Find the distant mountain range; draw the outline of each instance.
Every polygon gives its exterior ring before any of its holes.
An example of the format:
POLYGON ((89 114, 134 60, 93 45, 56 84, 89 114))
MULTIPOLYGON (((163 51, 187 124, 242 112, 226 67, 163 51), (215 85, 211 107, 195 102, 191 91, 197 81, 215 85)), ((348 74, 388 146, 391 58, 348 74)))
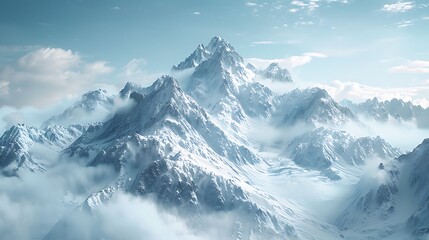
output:
MULTIPOLYGON (((193 72, 185 84, 165 74, 147 88, 135 83, 127 83, 117 95, 109 95, 105 90, 96 90, 84 94, 81 99, 61 113, 48 119, 40 129, 20 124, 8 129, 0 139, 0 169, 6 177, 18 176, 26 170, 40 174, 49 170, 55 156, 90 167, 111 166, 116 174, 111 184, 88 196, 76 211, 85 211, 96 215, 99 207, 108 202, 117 192, 126 192, 138 197, 153 196, 162 207, 179 209, 179 214, 189 220, 215 213, 236 213, 230 230, 232 239, 390 239, 397 236, 426 237, 429 232, 428 184, 429 140, 426 140, 413 151, 405 154, 380 137, 355 137, 340 128, 349 123, 365 126, 361 119, 368 118, 383 122, 393 119, 415 122, 421 128, 428 128, 429 110, 398 99, 382 102, 375 99, 358 104, 346 101, 339 104, 322 88, 295 89, 279 96, 263 85, 267 79, 292 84, 291 74, 276 63, 269 65, 267 69, 259 70, 245 61, 227 41, 215 36, 206 46, 202 44, 186 59, 172 68, 174 72, 186 70, 193 72), (295 178, 315 187, 347 186, 352 196, 337 207, 334 220, 321 217, 318 212, 303 205, 293 197, 293 193, 280 190, 295 178), (115 97, 125 102, 119 107, 115 107, 115 97), (403 199, 416 199, 412 203, 403 199)), ((69 239, 67 226, 68 216, 64 216, 47 234, 45 239, 69 239)))

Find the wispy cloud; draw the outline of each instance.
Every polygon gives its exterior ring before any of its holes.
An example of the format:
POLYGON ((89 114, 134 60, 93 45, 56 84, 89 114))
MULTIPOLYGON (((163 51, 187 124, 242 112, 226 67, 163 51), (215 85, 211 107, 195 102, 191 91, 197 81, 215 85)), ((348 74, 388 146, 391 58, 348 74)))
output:
POLYGON ((324 4, 337 3, 341 3, 346 4, 350 2, 346 0, 293 0, 289 3, 292 7, 293 8, 289 9, 289 12, 295 13, 301 10, 312 12, 319 8, 320 7, 324 4))
POLYGON ((324 58, 328 57, 325 54, 316 52, 310 52, 306 53, 301 54, 303 55, 292 56, 287 58, 279 59, 268 59, 252 58, 248 58, 247 61, 259 68, 261 69, 265 68, 270 64, 274 62, 275 62, 279 63, 282 67, 291 69, 297 67, 310 63, 314 58, 324 58))
POLYGON ((122 85, 126 83, 127 82, 134 82, 139 84, 143 86, 148 86, 159 77, 163 73, 155 72, 149 72, 146 66, 147 62, 145 59, 141 58, 135 58, 130 61, 123 67, 122 66, 122 71, 120 72, 118 77, 120 78, 119 84, 122 85))
POLYGON ((391 4, 385 4, 381 10, 385 12, 394 13, 406 12, 414 8, 415 6, 414 2, 412 1, 402 2, 404 1, 399 1, 399 2, 391 4))
POLYGON ((319 0, 310 0, 305 2, 303 1, 298 0, 294 0, 290 3, 295 7, 300 7, 302 9, 306 9, 310 11, 313 11, 319 7, 320 7, 319 2, 319 0))
POLYGON ((411 26, 414 24, 414 20, 405 20, 398 22, 397 25, 399 28, 403 28, 411 26))
POLYGON ((197 11, 193 12, 193 15, 201 15, 201 13, 197 11))
POLYGON ((297 21, 299 22, 295 22, 294 25, 297 26, 303 26, 312 25, 315 23, 311 21, 297 21))
POLYGON ((429 61, 417 60, 412 60, 414 61, 409 61, 406 63, 402 65, 396 66, 389 69, 389 72, 394 73, 429 73, 429 61))
POLYGON ((111 9, 115 10, 120 10, 120 7, 116 6, 111 9))
POLYGON ((34 50, 38 48, 40 48, 40 46, 26 45, 0 45, 0 53, 10 52, 15 53, 24 52, 28 52, 34 50))
MULTIPOLYGON (((296 45, 301 44, 301 41, 297 40, 278 41, 265 40, 261 40, 263 41, 255 41, 250 43, 250 46, 270 45, 296 45)), ((284 26, 286 27, 287 25, 285 24, 284 26)))
POLYGON ((306 56, 318 58, 325 58, 329 57, 325 54, 318 52, 308 52, 301 55, 306 56))
POLYGON ((261 4, 259 4, 255 2, 246 2, 245 5, 251 9, 251 11, 252 15, 257 16, 258 16, 259 10, 259 9, 263 7, 263 5, 261 4))
POLYGON ((246 2, 245 5, 251 7, 257 7, 262 6, 258 4, 253 2, 246 2))
POLYGON ((251 43, 253 45, 272 45, 277 43, 273 41, 256 41, 251 43))

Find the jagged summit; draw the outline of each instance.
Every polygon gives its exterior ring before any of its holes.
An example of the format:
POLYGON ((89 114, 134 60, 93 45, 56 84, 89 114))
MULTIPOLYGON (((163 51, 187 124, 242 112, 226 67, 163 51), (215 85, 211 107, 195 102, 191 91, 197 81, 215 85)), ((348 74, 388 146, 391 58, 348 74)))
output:
POLYGON ((211 53, 205 49, 204 45, 200 44, 194 52, 188 57, 183 61, 177 65, 173 66, 172 70, 179 71, 177 70, 182 70, 195 67, 199 65, 201 63, 209 58, 211 53))
POLYGON ((375 98, 369 99, 364 102, 356 104, 350 101, 343 101, 343 104, 348 107, 357 115, 361 115, 367 118, 372 119, 379 121, 385 122, 391 119, 402 121, 415 122, 419 128, 429 128, 429 123, 427 120, 429 117, 429 108, 424 108, 418 105, 415 105, 410 102, 406 102, 400 99, 394 98, 390 100, 381 101, 377 98, 373 97, 375 98))
POLYGON ((132 92, 137 92, 141 93, 145 92, 145 90, 146 88, 136 83, 131 82, 127 82, 125 86, 120 90, 119 95, 121 99, 125 99, 129 97, 132 92))
POLYGON ((289 153, 292 160, 299 165, 306 168, 320 171, 329 178, 333 180, 337 180, 347 175, 349 171, 356 167, 360 167, 367 163, 367 161, 377 157, 383 159, 393 159, 401 154, 400 150, 392 146, 383 139, 379 137, 372 138, 368 137, 356 138, 345 132, 321 127, 303 134, 293 139, 287 147, 286 153, 289 153))
POLYGON ((43 129, 41 129, 23 124, 19 124, 13 126, 2 135, 0 139, 0 171, 7 174, 14 175, 22 170, 26 170, 34 172, 41 172, 46 170, 46 165, 49 164, 44 154, 54 154, 70 144, 80 136, 85 129, 85 127, 78 125, 73 125, 68 127, 56 126, 49 126, 43 129), (46 148, 45 151, 52 151, 52 152, 42 154, 32 147, 37 144, 42 145, 46 148))
MULTIPOLYGON (((92 102, 90 103, 97 101, 104 101, 109 102, 110 100, 110 96, 107 92, 106 90, 98 89, 96 90, 90 91, 82 95, 81 102, 92 102)), ((88 104, 86 104, 90 107, 94 107, 88 104)))
POLYGON ((222 59, 227 59, 229 54, 233 54, 235 58, 242 62, 244 61, 241 56, 238 55, 235 50, 230 43, 223 39, 215 35, 211 40, 208 45, 204 46, 205 45, 201 44, 196 48, 192 54, 183 61, 177 65, 173 66, 172 70, 176 71, 196 67, 205 61, 213 57, 216 53, 220 53, 223 55, 222 59))
POLYGON ((278 109, 277 114, 281 116, 280 124, 292 125, 299 122, 303 122, 310 125, 327 124, 340 125, 348 121, 352 121, 357 120, 357 117, 346 107, 341 106, 330 96, 326 90, 317 87, 315 88, 308 88, 303 90, 299 89, 296 89, 291 92, 280 97, 279 102, 279 105, 275 107, 278 109))
POLYGON ((109 115, 114 105, 114 96, 110 94, 104 90, 99 89, 97 90, 90 91, 82 95, 82 97, 71 106, 64 110, 64 112, 58 115, 52 117, 46 121, 42 124, 42 128, 54 125, 67 126, 75 124, 89 124, 93 123, 97 121, 102 121, 106 119, 109 115))
POLYGON ((278 81, 285 82, 292 82, 292 78, 289 71, 285 68, 283 68, 276 62, 272 62, 263 72, 262 70, 262 75, 266 78, 278 81))
MULTIPOLYGON (((207 216, 219 216, 230 227, 220 239, 378 239, 383 236, 387 239, 415 239, 411 237, 397 238, 390 237, 391 231, 400 231, 406 224, 413 233, 426 234, 429 227, 428 198, 429 140, 425 140, 416 150, 396 159, 400 152, 380 137, 365 137, 365 126, 349 108, 341 106, 325 90, 318 88, 298 89, 279 95, 263 85, 262 79, 269 78, 278 81, 291 81, 290 73, 275 62, 262 71, 247 63, 229 43, 220 37, 215 37, 207 44, 198 46, 192 54, 172 69, 186 71, 178 74, 180 82, 168 75, 161 76, 148 87, 128 82, 116 96, 111 96, 101 89, 89 92, 54 120, 65 123, 79 122, 78 116, 83 116, 92 125, 63 127, 49 124, 43 129, 19 125, 12 127, 0 139, 0 175, 27 177, 19 169, 28 169, 35 172, 48 171, 59 171, 67 177, 70 171, 61 171, 64 162, 90 167, 88 173, 95 182, 100 178, 91 174, 94 170, 108 176, 107 182, 97 186, 91 185, 87 193, 75 201, 83 204, 77 210, 82 213, 89 209, 95 218, 103 217, 100 206, 109 207, 108 201, 125 191, 130 198, 149 197, 166 209, 174 209, 191 223, 200 222, 204 232, 213 221, 199 221, 207 216), (349 129, 357 125, 363 129, 355 136, 340 130, 349 129), (396 198, 404 193, 410 200, 408 205, 403 205, 404 199, 396 198), (102 165, 112 166, 112 171, 104 171, 102 165), (58 162, 58 170, 49 162, 58 162), (109 116, 98 119, 90 116, 109 116), (100 115, 100 108, 108 115, 100 115), (341 206, 347 206, 344 212, 341 206)), ((428 117, 417 115, 420 108, 396 99, 387 102, 372 98, 365 103, 372 112, 427 122, 428 117)), ((370 133, 384 136, 381 129, 370 133)), ((48 234, 47 239, 62 239, 48 234)), ((93 240, 109 236, 92 237, 93 240)))
POLYGON ((206 48, 212 53, 216 52, 217 51, 222 48, 224 48, 230 51, 235 51, 234 47, 227 41, 218 36, 216 36, 212 38, 209 44, 208 44, 206 48))
POLYGON ((197 108, 195 102, 187 96, 184 93, 175 79, 168 75, 164 75, 156 80, 150 87, 146 88, 141 92, 132 91, 129 98, 135 101, 136 105, 129 111, 116 113, 112 119, 107 122, 106 131, 104 135, 115 138, 136 132, 141 132, 149 129, 152 125, 160 123, 161 118, 168 116, 176 117, 182 111, 186 111, 193 108, 197 108), (192 104, 192 107, 186 104, 192 104))
MULTIPOLYGON (((75 152, 76 150, 85 149, 81 146, 91 145, 95 139, 100 142, 110 143, 110 141, 137 134, 142 135, 159 135, 159 134, 170 139, 168 141, 178 141, 175 139, 192 139, 191 143, 185 144, 194 144, 198 139, 206 144, 208 151, 212 151, 221 156, 237 162, 255 162, 260 161, 243 146, 239 146, 227 139, 225 133, 214 124, 209 118, 205 111, 199 106, 197 102, 183 91, 177 81, 172 76, 164 75, 153 83, 151 86, 145 89, 145 93, 132 92, 129 97, 135 102, 131 107, 125 110, 120 110, 115 114, 113 118, 104 123, 102 127, 94 133, 85 134, 72 145, 68 152, 75 152)), ((193 151, 199 151, 199 146, 187 147, 193 151)), ((88 150, 92 151, 92 147, 84 147, 88 150)), ((81 155, 90 156, 89 152, 81 155)), ((180 143, 174 142, 174 147, 180 143)))
MULTIPOLYGON (((429 168, 429 139, 425 139, 420 145, 416 147, 413 151, 400 156, 396 159, 385 162, 382 169, 378 168, 374 165, 372 170, 368 171, 362 178, 358 184, 352 201, 337 218, 336 225, 341 229, 363 229, 372 226, 376 222, 382 226, 401 226, 405 232, 412 235, 406 237, 406 239, 422 239, 427 238, 427 230, 429 227, 429 207, 428 203, 429 195, 429 189, 427 186, 429 179, 427 172, 429 168)), ((386 239, 402 239, 403 237, 395 237, 395 231, 385 231, 381 228, 380 233, 386 234, 386 239)))

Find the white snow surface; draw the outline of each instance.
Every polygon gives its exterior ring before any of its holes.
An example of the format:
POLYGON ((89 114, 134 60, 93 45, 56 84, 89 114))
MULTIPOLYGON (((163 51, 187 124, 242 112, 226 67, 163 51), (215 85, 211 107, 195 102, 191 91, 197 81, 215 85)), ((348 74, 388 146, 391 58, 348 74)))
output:
MULTIPOLYGON (((0 167, 5 176, 19 176, 20 171, 48 172, 53 158, 48 158, 46 152, 56 153, 54 158, 78 162, 88 167, 112 166, 116 174, 110 183, 87 197, 77 211, 85 211, 95 215, 100 207, 109 203, 116 194, 126 192, 140 198, 153 197, 159 205, 178 212, 195 229, 203 229, 211 226, 200 226, 197 220, 215 213, 232 213, 231 217, 238 227, 232 230, 231 239, 409 239, 426 237, 429 231, 427 178, 429 149, 428 139, 412 152, 404 155, 400 150, 379 137, 357 137, 339 129, 347 123, 362 124, 358 116, 361 112, 336 103, 325 90, 319 88, 297 89, 282 95, 275 94, 268 88, 254 80, 259 73, 241 57, 229 43, 220 37, 214 37, 207 46, 201 45, 184 61, 173 67, 173 71, 191 71, 190 78, 180 82, 165 74, 148 87, 128 82, 118 95, 125 103, 119 108, 114 107, 113 98, 102 90, 90 92, 60 115, 50 118, 41 129, 18 124, 6 131, 0 139, 0 167), (89 125, 67 125, 76 120, 76 112, 95 113, 97 108, 105 109, 104 118, 82 123, 89 125)), ((264 72, 274 78, 289 79, 291 73, 274 65, 264 72)), ((58 239, 62 224, 56 224, 44 239, 58 239)), ((384 116, 379 107, 372 107, 380 119, 384 116)), ((404 110, 403 119, 414 118, 404 110)), ((59 223, 66 222, 69 216, 64 216, 59 223)))

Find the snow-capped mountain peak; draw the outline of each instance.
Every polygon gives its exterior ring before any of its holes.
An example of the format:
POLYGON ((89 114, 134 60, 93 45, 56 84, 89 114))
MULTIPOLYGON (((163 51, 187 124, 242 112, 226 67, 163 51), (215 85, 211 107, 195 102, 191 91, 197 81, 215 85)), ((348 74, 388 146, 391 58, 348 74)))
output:
POLYGON ((393 159, 401 154, 400 150, 393 147, 384 140, 379 137, 371 138, 370 137, 356 138, 343 131, 338 131, 321 127, 308 132, 293 139, 288 146, 286 151, 290 154, 291 159, 300 166, 310 169, 317 170, 332 180, 338 180, 350 174, 356 166, 358 168, 365 165, 367 161, 374 158, 389 159, 393 159))
POLYGON ((214 36, 209 43, 206 48, 208 48, 206 49, 212 53, 216 52, 216 51, 222 47, 226 47, 225 48, 230 50, 234 50, 234 49, 229 42, 225 40, 218 36, 214 36))
POLYGON ((3 134, 3 135, 0 139, 0 169, 4 173, 14 175, 21 170, 27 170, 34 172, 41 172, 46 170, 46 165, 50 164, 46 159, 47 154, 54 155, 66 147, 78 138, 86 128, 78 124, 66 127, 58 126, 49 126, 43 129, 39 129, 35 127, 28 126, 24 124, 19 124, 13 126, 3 134), (36 144, 40 146, 39 148, 35 148, 36 144), (40 148, 45 149, 40 152, 40 148))
POLYGON ((194 52, 188 57, 183 61, 177 65, 173 66, 172 70, 178 71, 179 70, 184 70, 190 68, 196 67, 197 66, 201 63, 209 58, 211 54, 209 51, 207 51, 203 44, 200 44, 194 52))
POLYGON ((53 125, 57 125, 66 126, 74 124, 90 124, 99 121, 105 120, 110 115, 114 105, 114 96, 106 91, 99 89, 97 90, 90 91, 82 95, 80 99, 71 106, 64 110, 61 114, 54 116, 50 118, 42 124, 42 128, 53 125))
POLYGON ((283 68, 276 62, 272 62, 263 72, 262 70, 262 75, 266 78, 278 81, 285 82, 292 82, 292 78, 289 71, 285 68, 283 68))
POLYGON ((91 108, 95 107, 92 105, 99 102, 110 102, 111 100, 111 95, 108 94, 106 90, 98 89, 96 90, 90 91, 82 95, 82 97, 81 102, 90 108, 91 108))
POLYGON ((311 125, 328 124, 340 125, 348 121, 352 121, 357 120, 357 117, 346 107, 341 106, 329 95, 327 91, 316 87, 317 88, 308 88, 303 90, 299 89, 294 90, 287 94, 280 96, 279 103, 276 107, 278 110, 276 116, 281 117, 280 124, 292 125, 298 122, 304 122, 311 125))
MULTIPOLYGON (((208 216, 226 216, 228 225, 234 226, 223 239, 297 239, 373 239, 379 236, 390 238, 390 230, 396 231, 406 224, 415 235, 428 233, 429 193, 426 186, 428 181, 429 139, 412 152, 395 159, 401 152, 380 137, 356 137, 337 129, 349 129, 356 124, 347 124, 353 120, 362 128, 366 127, 348 107, 341 106, 322 88, 295 89, 280 96, 257 80, 268 79, 281 81, 292 81, 288 70, 273 62, 262 72, 244 60, 230 43, 219 37, 213 37, 207 45, 200 44, 184 61, 172 68, 177 71, 187 69, 184 73, 172 72, 185 79, 179 81, 168 75, 160 76, 148 88, 129 81, 118 94, 119 98, 114 107, 113 96, 102 90, 90 91, 61 114, 50 119, 40 129, 23 125, 12 126, 0 139, 0 175, 25 177, 23 169, 37 172, 61 170, 65 161, 83 170, 97 182, 100 177, 93 177, 93 170, 109 177, 100 185, 93 185, 92 180, 88 183, 92 188, 76 201, 80 204, 79 213, 89 211, 97 217, 102 215, 105 208, 124 192, 131 198, 145 198, 149 196, 168 211, 172 209, 192 224, 208 216), (373 233, 365 227, 393 217, 393 227, 373 233), (56 122, 66 124, 80 121, 80 115, 91 125, 56 126, 56 122), (326 203, 337 207, 328 214, 317 212, 326 203), (403 204, 402 194, 416 202, 414 206, 403 204), (57 163, 58 169, 50 165, 51 161, 57 163), (100 108, 108 115, 100 114, 100 108)), ((365 107, 376 114, 426 120, 423 109, 396 99, 382 102, 375 98, 364 103, 365 107)), ((62 239, 54 235, 55 231, 65 234, 61 226, 69 226, 65 216, 44 239, 62 239)), ((205 222, 195 227, 208 227, 205 222)))
POLYGON ((385 122, 391 119, 407 122, 415 122, 419 128, 429 128, 429 123, 427 120, 429 116, 429 108, 424 108, 418 105, 414 105, 410 102, 406 102, 400 99, 394 98, 390 100, 381 101, 377 98, 373 98, 367 100, 364 102, 356 104, 349 101, 343 101, 344 105, 348 107, 357 115, 361 115, 367 118, 372 119, 379 121, 385 122))

